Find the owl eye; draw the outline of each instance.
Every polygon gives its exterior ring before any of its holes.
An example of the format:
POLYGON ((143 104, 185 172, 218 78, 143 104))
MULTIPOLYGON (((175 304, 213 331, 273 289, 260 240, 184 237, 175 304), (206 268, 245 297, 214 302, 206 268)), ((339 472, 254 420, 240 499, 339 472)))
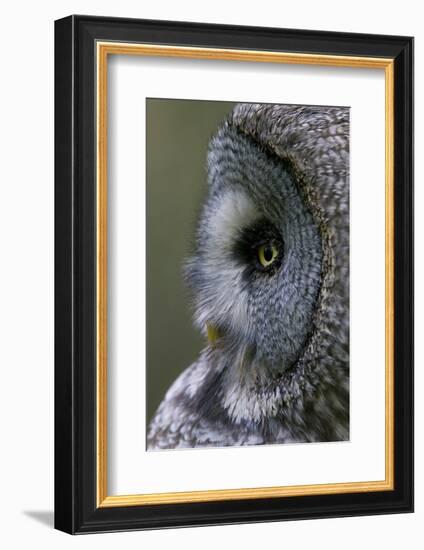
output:
POLYGON ((274 244, 270 243, 266 243, 258 247, 258 259, 260 264, 264 267, 268 267, 274 263, 278 256, 278 250, 274 244))

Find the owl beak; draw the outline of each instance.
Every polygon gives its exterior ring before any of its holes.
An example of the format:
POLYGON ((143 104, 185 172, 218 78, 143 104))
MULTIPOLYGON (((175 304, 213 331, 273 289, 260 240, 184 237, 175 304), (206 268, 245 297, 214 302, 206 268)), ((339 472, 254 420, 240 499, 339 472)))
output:
POLYGON ((206 322, 206 330, 209 343, 213 346, 215 345, 220 336, 219 330, 213 325, 208 322, 206 322))

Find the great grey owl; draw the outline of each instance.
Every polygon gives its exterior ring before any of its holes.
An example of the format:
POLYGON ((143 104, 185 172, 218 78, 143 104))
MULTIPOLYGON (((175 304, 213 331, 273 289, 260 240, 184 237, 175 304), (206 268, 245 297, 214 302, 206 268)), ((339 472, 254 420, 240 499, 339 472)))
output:
POLYGON ((349 435, 349 109, 344 107, 299 106, 260 104, 238 104, 220 127, 210 142, 207 161, 208 175, 208 194, 199 220, 194 253, 185 265, 185 275, 193 296, 196 324, 209 340, 196 362, 186 369, 170 388, 151 422, 148 434, 148 449, 158 449, 347 440, 349 435))

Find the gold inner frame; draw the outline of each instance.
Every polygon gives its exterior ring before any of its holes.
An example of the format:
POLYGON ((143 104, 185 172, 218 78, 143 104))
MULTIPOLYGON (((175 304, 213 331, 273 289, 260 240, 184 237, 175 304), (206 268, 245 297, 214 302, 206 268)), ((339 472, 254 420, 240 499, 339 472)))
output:
POLYGON ((97 507, 108 507, 179 503, 332 494, 394 490, 394 268, 394 64, 394 60, 389 58, 379 58, 309 54, 174 46, 98 41, 96 45, 97 65, 97 245, 97 394, 97 507), (385 70, 385 298, 385 480, 374 481, 230 489, 181 492, 138 494, 109 496, 107 492, 107 63, 109 55, 131 55, 258 62, 380 69, 385 70))

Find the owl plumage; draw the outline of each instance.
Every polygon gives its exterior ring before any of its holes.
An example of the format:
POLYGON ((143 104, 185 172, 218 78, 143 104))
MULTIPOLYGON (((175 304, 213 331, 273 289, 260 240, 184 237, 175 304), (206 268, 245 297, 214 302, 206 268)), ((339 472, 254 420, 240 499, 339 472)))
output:
POLYGON ((238 104, 210 141, 208 156, 208 193, 197 228, 195 251, 185 266, 185 276, 193 295, 195 323, 205 335, 213 336, 197 360, 180 375, 168 391, 148 429, 148 449, 346 440, 349 436, 349 108, 255 104, 238 104))

